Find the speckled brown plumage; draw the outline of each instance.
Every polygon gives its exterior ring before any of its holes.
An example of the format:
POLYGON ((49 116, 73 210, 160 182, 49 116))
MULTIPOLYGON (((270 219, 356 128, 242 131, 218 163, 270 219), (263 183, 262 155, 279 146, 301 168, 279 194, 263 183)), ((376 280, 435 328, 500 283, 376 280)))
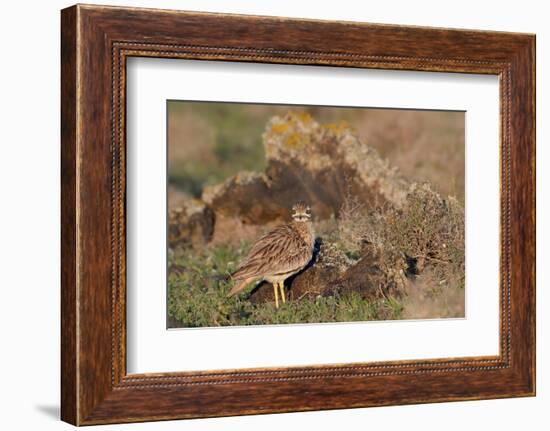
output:
MULTIPOLYGON (((314 243, 314 235, 309 207, 301 202, 293 206, 293 221, 277 227, 262 237, 255 243, 247 256, 240 264, 237 270, 232 274, 232 278, 236 283, 227 296, 231 296, 244 290, 250 282, 261 279, 266 280, 275 286, 279 285, 283 301, 285 301, 284 292, 282 287, 284 280, 304 268, 312 258, 314 243)), ((275 294, 276 305, 278 306, 277 292, 275 294)))

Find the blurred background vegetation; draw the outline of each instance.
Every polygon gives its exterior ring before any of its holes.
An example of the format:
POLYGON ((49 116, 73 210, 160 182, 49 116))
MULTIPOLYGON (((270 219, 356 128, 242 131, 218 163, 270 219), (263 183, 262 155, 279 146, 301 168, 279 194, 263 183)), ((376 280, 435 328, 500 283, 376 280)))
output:
POLYGON ((320 123, 337 123, 345 120, 356 129, 362 141, 377 149, 381 156, 388 159, 391 165, 397 166, 408 179, 419 182, 429 181, 442 195, 455 196, 462 204, 464 199, 465 146, 464 142, 465 124, 463 112, 331 107, 274 105, 202 102, 168 101, 168 173, 170 189, 169 206, 177 205, 180 198, 187 196, 200 197, 203 186, 218 183, 242 170, 261 171, 266 167, 261 137, 267 122, 273 115, 283 115, 290 111, 307 112, 320 123))

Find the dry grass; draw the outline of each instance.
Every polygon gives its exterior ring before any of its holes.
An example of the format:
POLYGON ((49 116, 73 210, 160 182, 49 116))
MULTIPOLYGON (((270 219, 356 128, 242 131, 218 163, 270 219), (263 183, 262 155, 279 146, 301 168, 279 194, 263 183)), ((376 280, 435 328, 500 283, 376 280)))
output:
POLYGON ((349 257, 357 257, 364 247, 367 237, 370 232, 369 217, 366 217, 366 206, 357 197, 348 192, 343 204, 339 212, 337 227, 337 241, 340 248, 344 250, 349 257))
POLYGON ((429 269, 416 277, 414 281, 408 281, 407 286, 407 294, 403 299, 403 312, 401 318, 406 319, 449 318, 465 317, 465 303, 464 288, 457 279, 441 280, 440 277, 429 269))

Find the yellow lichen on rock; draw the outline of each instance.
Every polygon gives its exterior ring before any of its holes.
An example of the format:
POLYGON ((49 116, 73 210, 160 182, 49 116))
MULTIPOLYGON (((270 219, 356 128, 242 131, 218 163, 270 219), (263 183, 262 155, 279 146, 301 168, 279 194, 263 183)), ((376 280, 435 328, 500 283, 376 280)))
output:
POLYGON ((308 123, 312 121, 312 118, 310 114, 304 111, 302 111, 294 114, 302 123, 308 123))
POLYGON ((286 123, 275 123, 271 124, 271 132, 279 134, 285 133, 289 129, 289 125, 286 123))
POLYGON ((276 116, 271 119, 263 136, 263 141, 266 155, 268 160, 275 160, 283 162, 291 160, 296 160, 313 171, 318 171, 330 165, 330 158, 318 151, 316 147, 319 139, 323 132, 321 127, 307 112, 289 112, 284 116, 276 116))
POLYGON ((324 130, 332 133, 338 137, 344 134, 345 133, 351 133, 355 134, 355 130, 351 127, 347 121, 343 120, 342 120, 337 123, 329 123, 325 124, 322 126, 324 130))
POLYGON ((284 140, 283 145, 291 149, 299 150, 309 145, 310 143, 310 138, 308 135, 297 132, 292 133, 287 135, 284 140))

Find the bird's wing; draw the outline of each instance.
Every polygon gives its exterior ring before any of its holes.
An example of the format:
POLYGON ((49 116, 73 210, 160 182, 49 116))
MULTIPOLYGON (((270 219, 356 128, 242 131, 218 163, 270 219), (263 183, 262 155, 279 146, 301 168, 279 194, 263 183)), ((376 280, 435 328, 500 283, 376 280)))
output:
POLYGON ((298 270, 307 264, 311 258, 312 250, 295 230, 287 225, 282 225, 271 231, 262 237, 256 242, 247 256, 236 271, 232 275, 234 279, 240 279, 282 274, 298 270))

